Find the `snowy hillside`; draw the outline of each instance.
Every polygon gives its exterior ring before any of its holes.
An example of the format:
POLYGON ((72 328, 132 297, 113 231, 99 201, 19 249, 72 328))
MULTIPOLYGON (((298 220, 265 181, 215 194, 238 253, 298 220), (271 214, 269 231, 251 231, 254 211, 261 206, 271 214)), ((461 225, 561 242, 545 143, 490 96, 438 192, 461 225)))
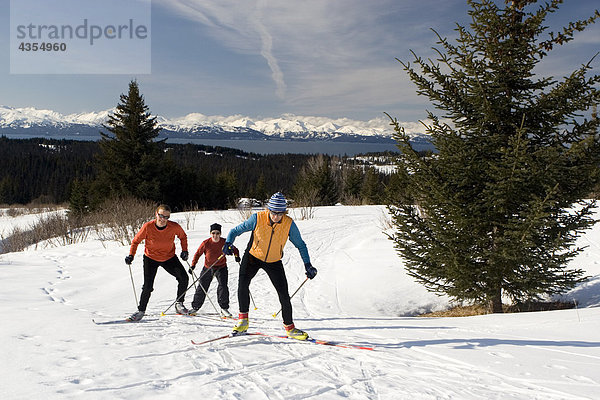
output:
MULTIPOLYGON (((384 233, 385 207, 373 206, 348 207, 318 207, 313 220, 296 220, 319 274, 305 285, 292 300, 296 325, 315 338, 373 346, 373 351, 333 347, 276 338, 250 336, 226 339, 199 346, 190 343, 228 334, 235 321, 215 319, 205 314, 215 313, 207 300, 199 317, 159 316, 175 300, 176 280, 160 269, 145 319, 141 323, 97 326, 91 320, 120 319, 137 309, 129 271, 123 260, 129 247, 92 240, 81 244, 0 255, 1 372, 0 399, 177 399, 197 397, 219 399, 598 399, 600 376, 600 225, 580 241, 590 247, 576 261, 593 279, 565 296, 567 300, 576 299, 580 308, 561 311, 482 316, 467 318, 418 318, 412 314, 446 307, 447 299, 430 294, 408 277, 384 233)), ((282 334, 281 319, 271 317, 280 308, 274 290, 265 274, 260 271, 250 287, 257 309, 250 309, 250 331, 282 334)), ((191 253, 208 236, 210 223, 221 223, 225 234, 242 220, 237 210, 172 215, 188 231, 191 253)), ((291 293, 304 281, 304 269, 296 249, 288 243, 284 259, 291 293)), ((229 259, 232 312, 237 312, 237 265, 229 259)), ((137 297, 142 286, 142 244, 132 266, 137 297)), ((19 223, 21 217, 0 219, 0 228, 19 223)), ((249 236, 245 233, 234 244, 244 249, 249 236)), ((216 281, 208 292, 215 302, 216 281)), ((185 299, 189 307, 192 292, 185 299)))
MULTIPOLYGON (((183 117, 170 119, 160 116, 156 117, 160 127, 172 134, 198 134, 205 135, 242 134, 244 138, 312 140, 350 140, 355 141, 360 139, 369 141, 380 140, 391 140, 393 132, 389 119, 383 116, 367 121, 360 121, 343 118, 334 119, 323 117, 299 116, 287 114, 274 118, 253 119, 242 115, 224 116, 209 116, 198 113, 192 113, 183 117)), ((29 107, 19 108, 0 106, 0 129, 18 130, 43 127, 47 130, 72 129, 76 128, 80 131, 87 127, 96 134, 101 124, 106 122, 108 115, 115 111, 111 109, 102 111, 64 115, 50 110, 42 110, 29 107)), ((420 123, 408 122, 402 124, 408 133, 415 137, 423 138, 425 130, 420 123)))

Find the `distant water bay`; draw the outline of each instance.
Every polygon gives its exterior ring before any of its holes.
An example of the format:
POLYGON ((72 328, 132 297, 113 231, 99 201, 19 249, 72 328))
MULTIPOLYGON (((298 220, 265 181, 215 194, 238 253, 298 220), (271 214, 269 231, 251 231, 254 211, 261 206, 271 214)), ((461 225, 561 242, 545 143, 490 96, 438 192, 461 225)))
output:
MULTIPOLYGON (((392 143, 339 142, 327 141, 291 141, 269 140, 242 140, 201 139, 179 138, 168 138, 167 143, 183 144, 188 143, 212 146, 217 146, 237 149, 249 152, 261 154, 284 154, 288 153, 299 154, 313 154, 344 155, 353 156, 357 154, 361 154, 373 152, 391 151, 398 152, 398 148, 392 143)), ((49 139, 60 139, 90 141, 95 141, 99 140, 99 136, 69 135, 57 135, 53 134, 45 137, 49 139)), ((3 132, 2 135, 10 139, 28 139, 40 136, 21 134, 8 134, 3 132)), ((418 150, 430 149, 432 146, 425 143, 416 143, 412 145, 418 150)))
POLYGON ((368 143, 346 142, 318 141, 290 141, 268 140, 229 140, 195 139, 191 140, 187 139, 169 139, 166 143, 189 143, 232 148, 254 153, 263 154, 284 154, 288 153, 301 154, 315 154, 344 155, 353 156, 357 154, 373 152, 394 151, 398 151, 397 147, 392 143, 368 143))

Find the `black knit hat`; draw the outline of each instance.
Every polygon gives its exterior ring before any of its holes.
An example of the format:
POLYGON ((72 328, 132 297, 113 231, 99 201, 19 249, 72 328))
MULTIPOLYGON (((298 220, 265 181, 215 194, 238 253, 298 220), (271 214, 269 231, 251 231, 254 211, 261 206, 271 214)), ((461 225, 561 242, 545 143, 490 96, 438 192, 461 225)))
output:
POLYGON ((217 231, 221 232, 221 226, 222 225, 215 223, 210 226, 210 232, 217 231))

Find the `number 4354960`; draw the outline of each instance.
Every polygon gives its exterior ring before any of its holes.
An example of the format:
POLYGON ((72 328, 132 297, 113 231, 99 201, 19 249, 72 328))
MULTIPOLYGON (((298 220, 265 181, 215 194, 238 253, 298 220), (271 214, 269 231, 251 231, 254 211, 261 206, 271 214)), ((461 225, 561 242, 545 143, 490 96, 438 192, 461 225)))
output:
POLYGON ((32 42, 34 43, 26 42, 21 42, 18 49, 22 51, 57 51, 55 52, 62 51, 66 51, 67 47, 66 43, 60 43, 44 42, 40 43, 32 42))

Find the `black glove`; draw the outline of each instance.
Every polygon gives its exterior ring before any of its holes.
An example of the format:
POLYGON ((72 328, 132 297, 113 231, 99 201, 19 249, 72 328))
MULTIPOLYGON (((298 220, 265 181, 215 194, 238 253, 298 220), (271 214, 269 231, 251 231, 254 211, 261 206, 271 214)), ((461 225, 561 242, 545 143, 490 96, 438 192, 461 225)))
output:
POLYGON ((242 259, 238 256, 236 256, 235 259, 235 261, 239 263, 241 260, 242 259))
POLYGON ((317 274, 317 269, 312 266, 311 263, 305 263, 306 275, 309 279, 313 279, 317 274))
POLYGON ((196 266, 195 265, 191 265, 189 269, 188 268, 188 272, 191 276, 192 275, 194 270, 196 266))
POLYGON ((180 255, 180 257, 183 261, 187 261, 189 255, 188 251, 182 251, 180 255))
POLYGON ((131 265, 132 262, 134 258, 134 255, 129 255, 125 257, 125 262, 127 265, 131 265))
POLYGON ((222 250, 225 255, 232 255, 233 253, 233 244, 229 242, 226 242, 222 250))

